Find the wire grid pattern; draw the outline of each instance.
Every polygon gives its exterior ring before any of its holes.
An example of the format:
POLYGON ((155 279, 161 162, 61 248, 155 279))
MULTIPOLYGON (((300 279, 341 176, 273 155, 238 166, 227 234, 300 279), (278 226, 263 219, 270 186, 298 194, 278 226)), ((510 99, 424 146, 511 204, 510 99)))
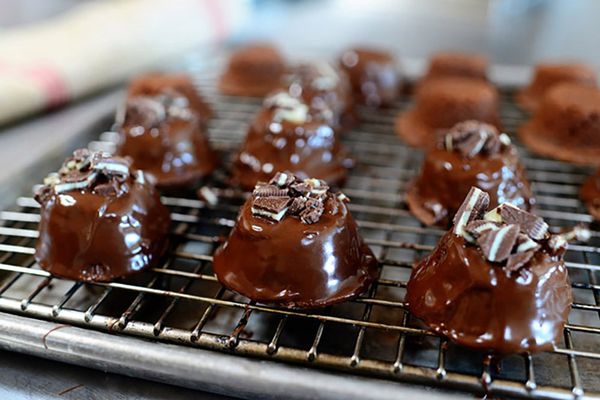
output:
MULTIPOLYGON (((403 199, 407 183, 419 168, 423 154, 402 144, 393 132, 393 120, 398 111, 410 106, 410 99, 401 100, 391 109, 379 111, 360 109, 361 124, 345 135, 344 140, 357 162, 343 191, 352 199, 349 206, 365 237, 380 261, 379 276, 368 292, 354 300, 320 310, 292 311, 255 303, 220 286, 211 270, 212 254, 233 225, 244 194, 227 186, 227 171, 232 155, 243 139, 249 122, 260 105, 259 100, 219 96, 214 86, 216 74, 205 70, 197 77, 197 84, 213 105, 217 114, 209 129, 212 145, 223 153, 224 166, 210 183, 219 197, 218 204, 211 206, 193 196, 162 198, 172 211, 173 224, 171 253, 165 264, 132 278, 110 283, 87 284, 55 278, 39 268, 33 258, 40 209, 30 196, 19 198, 15 208, 0 214, 0 311, 96 329, 220 351, 393 380, 408 381, 463 390, 480 394, 542 398, 570 398, 600 395, 600 351, 600 286, 598 282, 600 267, 600 233, 594 230, 590 243, 572 245, 566 254, 575 300, 563 340, 555 351, 532 355, 515 355, 492 364, 484 354, 459 347, 433 334, 407 312, 403 298, 412 264, 432 250, 444 230, 422 226, 408 211, 403 199)), ((590 171, 560 162, 535 157, 520 148, 539 206, 539 213, 555 228, 593 221, 578 199, 578 186, 590 171)), ((510 91, 502 91, 501 114, 507 131, 512 134, 525 117, 512 102, 510 91)), ((111 150, 111 135, 106 133, 89 146, 111 150)))

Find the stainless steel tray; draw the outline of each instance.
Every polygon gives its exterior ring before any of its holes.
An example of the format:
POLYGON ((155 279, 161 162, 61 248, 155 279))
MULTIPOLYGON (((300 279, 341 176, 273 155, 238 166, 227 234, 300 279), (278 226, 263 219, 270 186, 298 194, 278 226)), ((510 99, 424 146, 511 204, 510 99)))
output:
MULTIPOLYGON (((358 161, 344 190, 352 200, 350 207, 370 245, 381 260, 380 276, 367 294, 355 300, 319 311, 290 311, 254 303, 219 286, 211 270, 211 254, 232 225, 244 195, 225 185, 228 159, 244 137, 247 126, 260 104, 258 100, 218 96, 214 86, 218 68, 197 68, 192 64, 189 71, 197 77, 198 86, 213 104, 218 115, 209 128, 212 144, 224 154, 225 168, 217 173, 212 183, 220 197, 215 207, 195 198, 164 197, 175 221, 172 237, 177 244, 167 263, 135 278, 106 284, 87 285, 51 277, 32 260, 39 216, 37 205, 30 197, 20 197, 15 207, 0 214, 0 347, 140 377, 241 396, 305 398, 396 398, 400 395, 448 396, 447 390, 504 396, 547 398, 600 397, 600 336, 599 233, 595 229, 590 244, 572 246, 566 255, 576 301, 559 348, 549 353, 513 356, 502 360, 502 369, 486 365, 483 354, 460 348, 430 333, 406 311, 403 296, 412 263, 430 251, 444 231, 422 226, 407 210, 403 200, 405 185, 419 167, 423 154, 402 144, 392 131, 395 113, 409 105, 409 99, 400 100, 393 109, 378 111, 360 109, 363 122, 343 139, 358 161)), ((590 170, 533 156, 520 149, 539 202, 540 212, 555 228, 592 221, 577 197, 578 186, 590 170)), ((502 90, 501 118, 510 133, 525 117, 513 104, 510 90, 502 90)), ((95 127, 86 133, 92 147, 110 149, 112 137, 95 127)), ((110 116, 99 116, 99 125, 110 128, 110 116)))

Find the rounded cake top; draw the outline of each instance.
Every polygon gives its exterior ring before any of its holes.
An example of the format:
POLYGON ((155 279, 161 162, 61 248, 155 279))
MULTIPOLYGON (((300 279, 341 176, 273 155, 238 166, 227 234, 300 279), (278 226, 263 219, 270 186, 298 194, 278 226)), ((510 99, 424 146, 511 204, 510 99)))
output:
POLYGON ((572 63, 558 62, 547 62, 536 65, 535 70, 535 79, 550 80, 554 80, 558 81, 567 79, 572 80, 587 80, 595 82, 596 76, 594 69, 586 64, 571 62, 572 63))
POLYGON ((584 114, 596 113, 600 113, 600 89, 594 87, 584 86, 574 83, 561 83, 551 88, 547 93, 542 103, 540 110, 541 113, 546 106, 554 107, 558 106, 562 109, 574 111, 584 114))
POLYGON ((287 123, 295 125, 301 125, 312 122, 324 123, 333 126, 334 122, 334 113, 326 104, 322 104, 317 108, 312 105, 307 104, 301 97, 294 97, 287 91, 283 89, 279 89, 267 96, 263 102, 264 109, 270 113, 270 119, 269 124, 276 123, 287 123))
POLYGON ((427 73, 427 77, 440 76, 460 76, 481 79, 486 79, 486 70, 488 66, 488 61, 485 56, 477 54, 471 54, 455 52, 442 52, 432 55, 427 73))
POLYGON ((290 171, 276 173, 268 183, 260 182, 256 185, 251 195, 251 212, 254 217, 265 219, 276 224, 287 216, 297 217, 302 223, 310 225, 318 222, 326 209, 337 208, 338 202, 346 202, 350 200, 342 193, 334 194, 325 181, 313 178, 305 179, 300 179, 290 171))
POLYGON ((101 151, 94 152, 87 149, 79 149, 74 151, 72 156, 66 159, 58 172, 49 174, 44 180, 43 184, 35 190, 35 199, 41 206, 54 196, 75 190, 84 191, 106 197, 110 196, 119 197, 129 192, 128 184, 136 183, 145 184, 146 178, 142 171, 131 169, 131 161, 127 158, 113 156, 101 151))
POLYGON ((282 68, 285 62, 282 56, 276 47, 268 43, 254 43, 237 49, 231 56, 229 63, 229 68, 234 71, 240 73, 244 73, 244 69, 258 70, 269 69, 273 67, 282 68))
POLYGON ((162 123, 172 118, 176 118, 190 121, 196 119, 196 115, 190 108, 188 98, 179 92, 174 90, 167 90, 162 93, 152 96, 148 95, 131 97, 127 99, 123 107, 117 114, 116 122, 118 126, 142 126, 146 128, 158 127, 162 123))
POLYGON ((344 52, 340 58, 341 65, 349 69, 354 68, 364 63, 368 63, 370 62, 384 64, 389 64, 394 63, 394 57, 389 53, 385 51, 371 48, 361 47, 355 47, 357 48, 350 49, 344 52))
POLYGON ((484 102, 493 101, 497 98, 497 91, 491 84, 482 81, 461 77, 446 77, 433 79, 420 87, 417 93, 417 102, 441 99, 441 100, 468 101, 484 102))

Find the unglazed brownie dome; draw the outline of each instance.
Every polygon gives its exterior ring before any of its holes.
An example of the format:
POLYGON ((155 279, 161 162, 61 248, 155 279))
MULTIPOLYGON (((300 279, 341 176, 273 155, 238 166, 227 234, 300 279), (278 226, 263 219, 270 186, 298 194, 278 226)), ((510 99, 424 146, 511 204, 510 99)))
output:
POLYGON ((407 191, 406 201, 411 211, 419 220, 428 225, 436 224, 442 226, 448 226, 451 218, 458 210, 470 188, 474 186, 486 191, 490 196, 491 207, 504 203, 510 203, 529 212, 535 202, 524 168, 519 159, 517 151, 506 134, 500 134, 494 126, 476 121, 466 121, 458 124, 438 137, 438 145, 427 153, 420 172, 411 182, 407 191))
POLYGON ((174 91, 167 95, 130 97, 126 103, 123 121, 118 121, 117 128, 120 136, 116 154, 130 157, 135 168, 143 170, 154 178, 157 187, 166 190, 191 188, 201 180, 214 171, 217 165, 217 158, 204 134, 204 128, 198 115, 191 109, 186 97, 174 91))
POLYGON ((432 79, 451 77, 469 78, 487 81, 487 75, 488 61, 485 56, 477 54, 470 54, 455 52, 441 52, 435 54, 431 57, 427 71, 420 84, 432 79))
POLYGON ((315 109, 303 102, 301 98, 292 97, 284 89, 275 92, 265 99, 263 107, 252 123, 240 151, 234 160, 233 171, 233 182, 250 191, 260 181, 267 181, 279 170, 289 170, 301 178, 316 177, 336 186, 342 185, 346 178, 348 168, 352 166, 352 162, 332 126, 334 115, 327 107, 315 109))
POLYGON ((530 85, 517 93, 516 99, 519 105, 529 111, 535 111, 539 106, 548 90, 561 83, 572 83, 592 87, 596 87, 596 74, 593 68, 584 64, 572 63, 543 63, 536 66, 533 79, 530 85))
POLYGON ((286 172, 279 173, 268 183, 259 183, 250 197, 242 207, 234 227, 225 243, 215 251, 213 266, 216 276, 224 286, 257 302, 277 304, 288 308, 308 308, 323 307, 355 297, 366 290, 375 277, 378 264, 372 252, 359 235, 357 226, 346 206, 345 196, 331 192, 325 182, 315 179, 300 179, 286 172))
POLYGON ((39 234, 35 257, 41 268, 59 277, 83 281, 108 281, 127 276, 156 265, 167 249, 170 220, 169 210, 161 203, 157 190, 144 177, 143 173, 132 168, 128 160, 82 149, 74 152, 73 156, 67 159, 58 173, 50 174, 35 194, 35 199, 41 206, 39 234))
POLYGON ((433 80, 422 87, 417 93, 415 106, 410 110, 401 113, 397 118, 395 124, 395 130, 404 141, 412 146, 430 148, 436 146, 436 137, 440 131, 449 129, 457 123, 467 120, 476 120, 493 125, 497 128, 501 129, 498 113, 498 93, 492 85, 483 81, 465 78, 446 78, 433 80))
POLYGON ((548 91, 532 119, 520 127, 519 134, 522 141, 530 150, 541 155, 580 164, 600 165, 600 89, 593 87, 588 87, 570 83, 564 83, 556 86, 548 91))
POLYGON ((400 78, 397 69, 396 62, 393 56, 387 52, 368 48, 356 48, 345 51, 341 56, 339 62, 340 67, 348 75, 352 88, 353 95, 357 103, 375 107, 390 106, 399 95, 400 83, 400 78))
POLYGON ((461 345, 501 355, 551 350, 560 339, 572 304, 572 292, 563 256, 567 246, 567 235, 549 235, 547 225, 542 219, 506 203, 486 212, 490 196, 474 187, 454 218, 454 227, 443 236, 431 254, 415 265, 408 283, 406 298, 411 313, 422 320, 434 331, 461 345))
POLYGON ((596 221, 600 221, 600 169, 596 173, 588 177, 585 181, 581 188, 580 193, 580 197, 584 202, 587 207, 589 212, 596 221))
POLYGON ((286 67, 284 58, 274 46, 266 43, 257 43, 242 47, 234 52, 231 56, 225 71, 221 77, 219 83, 219 89, 223 94, 237 96, 262 97, 278 87, 279 84, 286 67))
POLYGON ((350 83, 347 74, 324 61, 315 61, 299 64, 291 67, 282 79, 282 89, 287 90, 290 95, 298 98, 315 110, 333 110, 334 128, 338 131, 348 128, 355 122, 354 105, 350 83))
POLYGON ((185 74, 173 73, 150 73, 137 76, 131 81, 128 88, 128 97, 147 96, 154 96, 176 92, 183 96, 187 99, 190 108, 197 113, 199 119, 204 124, 212 117, 213 112, 210 106, 202 97, 189 76, 185 74))

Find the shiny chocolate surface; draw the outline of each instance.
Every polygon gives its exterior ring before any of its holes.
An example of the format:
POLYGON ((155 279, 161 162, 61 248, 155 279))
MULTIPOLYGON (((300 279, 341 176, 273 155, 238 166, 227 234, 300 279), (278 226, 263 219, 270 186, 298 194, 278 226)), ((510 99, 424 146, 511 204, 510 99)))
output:
POLYGON ((260 181, 267 181, 278 171, 288 170, 302 178, 312 177, 324 180, 332 186, 341 186, 345 180, 348 168, 352 166, 352 162, 338 136, 331 125, 331 110, 326 108, 314 110, 300 100, 295 106, 294 115, 281 114, 287 107, 265 105, 252 122, 245 140, 234 162, 233 171, 233 181, 248 191, 260 181))
POLYGON ((359 103, 375 107, 386 106, 390 106, 399 95, 400 81, 393 56, 387 52, 363 48, 356 48, 344 52, 340 58, 340 67, 349 77, 354 97, 359 103))
POLYGON ((205 135, 197 114, 186 107, 177 107, 173 105, 168 106, 164 103, 170 100, 159 97, 138 97, 129 100, 124 123, 118 129, 120 137, 117 149, 117 154, 130 157, 133 161, 133 166, 146 172, 154 177, 158 188, 166 190, 191 188, 217 168, 218 160, 205 135), (147 115, 157 111, 162 115, 147 115), (136 100, 142 100, 136 104, 131 103, 136 100))
POLYGON ((104 154, 92 153, 93 159, 82 157, 68 159, 58 174, 50 175, 35 196, 41 207, 39 237, 36 247, 35 259, 42 268, 57 276, 80 281, 109 281, 132 274, 156 265, 167 249, 170 220, 169 210, 161 203, 159 195, 152 185, 145 180, 140 172, 128 168, 125 160, 114 158, 104 154))
POLYGON ((190 108, 196 112, 200 120, 204 124, 213 116, 213 111, 209 104, 206 102, 195 87, 191 78, 185 74, 159 73, 150 73, 138 76, 130 82, 128 89, 128 97, 145 96, 155 96, 172 92, 176 92, 186 97, 190 105, 190 108))
POLYGON ((255 301, 276 304, 292 308, 310 308, 321 307, 343 301, 356 296, 366 290, 375 277, 377 266, 375 257, 359 235, 356 224, 343 202, 334 197, 325 201, 325 211, 317 223, 305 224, 298 217, 287 216, 277 223, 253 215, 250 199, 242 207, 235 226, 226 242, 215 252, 213 268, 220 282, 225 286, 255 301))
POLYGON ((406 299, 413 314, 421 319, 433 330, 464 346, 500 354, 518 353, 551 350, 560 339, 572 302, 572 294, 567 271, 561 256, 552 255, 543 248, 537 251, 525 267, 510 275, 502 268, 486 260, 478 247, 467 245, 464 239, 450 232, 444 235, 435 250, 430 255, 415 266, 408 283, 406 299))
POLYGON ((489 193, 492 207, 507 202, 529 211, 535 203, 533 194, 523 166, 520 162, 515 148, 511 146, 495 154, 479 154, 472 158, 465 158, 458 153, 438 148, 430 151, 426 156, 420 173, 410 184, 407 194, 407 202, 412 212, 423 222, 429 225, 436 224, 442 226, 447 226, 453 216, 459 208, 469 190, 473 185, 489 193))

